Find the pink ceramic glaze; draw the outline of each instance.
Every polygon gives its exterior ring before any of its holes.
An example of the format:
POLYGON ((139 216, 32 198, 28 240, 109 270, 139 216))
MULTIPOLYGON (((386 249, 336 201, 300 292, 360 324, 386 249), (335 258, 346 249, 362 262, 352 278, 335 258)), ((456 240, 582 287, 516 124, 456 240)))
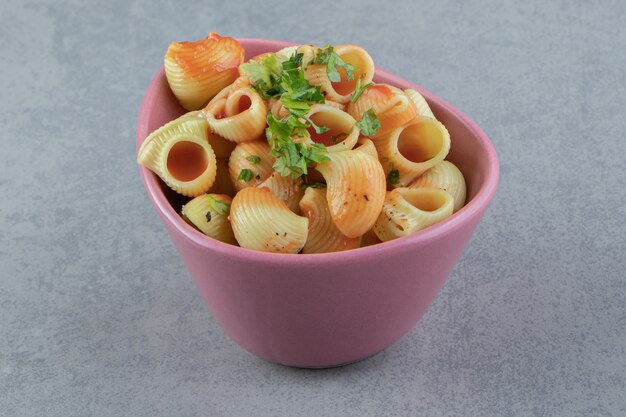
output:
MULTIPOLYGON (((209 308, 228 336, 246 350, 268 361, 299 367, 331 367, 360 360, 376 353, 392 344, 412 328, 431 304, 458 260, 495 193, 499 172, 497 155, 486 134, 465 115, 443 100, 410 82, 381 70, 377 70, 375 81, 418 90, 423 93, 436 116, 451 132, 452 148, 448 158, 460 168, 469 184, 467 205, 444 221, 414 235, 369 247, 338 253, 307 255, 270 254, 236 247, 208 238, 185 223, 177 212, 184 201, 160 182, 156 175, 140 166, 140 173, 148 195, 209 308)), ((149 133, 184 112, 169 89, 163 69, 160 69, 150 83, 140 111, 137 130, 137 149, 149 133)), ((291 44, 280 40, 239 39, 246 50, 246 58, 268 51, 274 51, 291 44)))

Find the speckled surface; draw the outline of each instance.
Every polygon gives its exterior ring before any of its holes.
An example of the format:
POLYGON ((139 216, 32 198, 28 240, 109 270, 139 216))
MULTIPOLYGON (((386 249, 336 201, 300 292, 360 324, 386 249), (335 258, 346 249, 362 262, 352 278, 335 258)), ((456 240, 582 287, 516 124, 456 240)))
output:
POLYGON ((0 416, 407 416, 626 416, 626 163, 626 97, 626 3, 617 1, 440 2, 428 5, 411 2, 312 2, 296 7, 285 1, 246 2, 102 1, 1 1, 0 5, 0 125, 0 416), (470 115, 491 137, 501 158, 501 183, 493 203, 462 258, 430 310, 409 334, 379 355, 353 365, 324 371, 299 370, 270 364, 249 355, 224 336, 200 298, 142 189, 134 159, 134 128, 142 96, 170 40, 198 39, 211 30, 239 37, 263 37, 315 43, 359 43, 368 49, 378 65, 436 93, 470 115))

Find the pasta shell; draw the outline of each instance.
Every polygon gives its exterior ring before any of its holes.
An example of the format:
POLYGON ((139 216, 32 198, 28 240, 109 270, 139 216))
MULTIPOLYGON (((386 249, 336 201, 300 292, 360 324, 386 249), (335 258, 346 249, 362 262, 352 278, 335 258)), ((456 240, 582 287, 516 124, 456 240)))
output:
POLYGON ((397 170, 399 175, 399 187, 405 187, 419 176, 443 160, 448 154, 450 147, 450 136, 444 125, 435 119, 417 117, 411 124, 404 126, 375 139, 374 143, 387 176, 393 170, 397 170))
POLYGON ((354 45, 340 45, 333 48, 343 61, 356 67, 353 80, 348 80, 342 67, 337 69, 342 79, 338 82, 332 82, 329 78, 327 72, 327 66, 317 64, 307 66, 304 70, 304 75, 311 85, 316 86, 320 86, 327 99, 340 103, 345 103, 349 102, 356 88, 356 81, 360 78, 362 84, 366 84, 372 81, 374 74, 374 64, 370 55, 361 47, 354 45))
POLYGON ((216 158, 216 178, 212 186, 207 193, 216 194, 223 194, 232 197, 234 196, 236 192, 231 181, 230 176, 229 168, 228 159, 220 158, 216 158))
POLYGON ((222 89, 233 82, 238 77, 238 68, 244 58, 244 49, 236 40, 230 37, 221 37, 212 31, 207 38, 194 42, 175 42, 170 44, 164 58, 165 73, 169 84, 174 94, 183 107, 188 110, 200 109, 222 89))
POLYGON ((466 184, 462 173, 454 164, 448 161, 444 160, 435 165, 415 180, 408 188, 435 188, 444 190, 451 194, 454 200, 454 212, 458 211, 465 204, 466 196, 466 184))
POLYGON ((149 135, 140 148, 137 159, 138 163, 153 171, 172 189, 182 195, 193 197, 206 192, 213 184, 216 174, 216 160, 214 152, 208 142, 206 121, 201 118, 197 117, 197 112, 192 112, 166 124, 149 135))
POLYGON ((333 221, 327 203, 325 189, 307 188, 302 199, 300 200, 299 205, 302 212, 309 220, 309 228, 308 237, 302 251, 304 253, 320 253, 335 252, 358 248, 361 240, 361 237, 349 238, 342 234, 333 221))
POLYGON ((453 198, 449 193, 438 189, 416 188, 412 189, 404 188, 397 188, 387 193, 382 210, 374 226, 374 231, 381 241, 387 241, 412 234, 443 220, 453 213, 453 198))
POLYGON ((236 89, 234 88, 229 89, 225 94, 221 93, 209 103, 204 110, 209 126, 213 132, 233 142, 243 142, 258 139, 264 132, 266 125, 267 107, 265 102, 254 89, 248 86, 244 86, 236 89))
POLYGON ((327 198, 331 216, 338 229, 347 237, 356 238, 362 235, 373 226, 380 212, 385 196, 385 177, 384 172, 378 160, 366 152, 353 150, 328 153, 329 161, 318 163, 316 169, 323 175, 327 185, 327 198))
POLYGON ((229 167, 230 179, 236 191, 242 190, 247 187, 256 187, 273 173, 273 165, 275 158, 269 154, 270 148, 266 141, 258 140, 260 141, 242 142, 237 144, 229 159, 229 167), (247 182, 237 179, 244 168, 250 170, 254 176, 247 182), (257 156, 260 162, 256 163, 250 159, 255 159, 257 156))
POLYGON ((222 242, 237 245, 232 228, 228 219, 231 201, 230 197, 226 195, 214 194, 204 194, 194 198, 182 207, 182 215, 185 220, 206 235, 222 242), (217 206, 215 201, 224 203, 217 206))
POLYGON ((415 118, 417 114, 417 110, 415 105, 403 91, 395 87, 385 84, 376 84, 366 88, 354 103, 350 102, 347 107, 347 112, 357 120, 361 120, 365 112, 370 109, 374 111, 381 126, 372 137, 376 138, 405 125, 415 118))
POLYGON ((435 119, 436 118, 433 113, 424 97, 417 91, 413 89, 407 89, 403 91, 411 100, 415 104, 418 115, 435 119))
POLYGON ((269 177, 258 185, 259 188, 266 187, 278 198, 286 203, 290 210, 299 215, 299 202, 304 194, 304 191, 302 187, 302 181, 300 178, 294 179, 290 176, 283 176, 279 173, 274 171, 269 177))
POLYGON ((360 132, 356 125, 356 121, 347 113, 335 107, 324 104, 314 104, 307 116, 315 124, 320 127, 325 127, 329 129, 325 132, 320 134, 316 133, 313 127, 308 129, 310 136, 310 143, 317 143, 324 144, 328 152, 346 151, 353 148, 357 141, 360 132))
POLYGON ((357 146, 355 149, 366 153, 370 155, 375 158, 378 158, 378 154, 375 146, 371 139, 361 136, 360 136, 358 141, 357 142, 357 146))
POLYGON ((305 243, 308 235, 308 219, 294 214, 283 201, 274 196, 268 188, 244 188, 234 197, 231 207, 230 216, 231 224, 236 238, 240 245, 245 248, 268 252, 287 253, 299 253, 305 243))

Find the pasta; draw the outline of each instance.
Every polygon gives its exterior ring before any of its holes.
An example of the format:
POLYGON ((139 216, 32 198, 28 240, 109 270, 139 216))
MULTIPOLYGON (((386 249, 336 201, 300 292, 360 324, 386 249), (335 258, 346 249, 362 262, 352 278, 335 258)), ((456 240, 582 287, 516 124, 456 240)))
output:
POLYGON ((238 192, 232 202, 230 213, 231 224, 237 241, 242 247, 261 251, 283 253, 298 253, 305 244, 308 234, 308 219, 295 214, 287 207, 285 203, 276 197, 266 188, 252 188, 248 187, 238 192))
POLYGON ((237 191, 247 187, 255 187, 267 178, 273 171, 274 158, 270 154, 269 146, 266 141, 239 142, 229 157, 229 171, 231 182, 237 191))
POLYGON ((317 169, 323 176, 327 184, 327 196, 330 214, 337 228, 348 237, 355 238, 361 236, 372 227, 381 209, 385 195, 385 179, 384 172, 378 160, 366 152, 355 150, 329 153, 330 161, 318 164, 317 169))
POLYGON ((228 195, 212 194, 204 194, 194 198, 182 207, 181 212, 183 217, 186 221, 206 235, 225 243, 233 244, 237 243, 235 239, 231 225, 228 219, 228 215, 230 210, 231 199, 228 195))
POLYGON ((342 234, 335 224, 330 213, 326 196, 326 190, 314 188, 307 188, 302 199, 299 203, 301 211, 309 220, 309 230, 308 237, 302 251, 304 253, 319 253, 334 252, 358 248, 362 237, 350 238, 342 234))
POLYGON ((166 124, 148 136, 139 150, 137 159, 138 163, 152 170, 171 188, 182 195, 193 197, 204 193, 212 186, 216 175, 216 160, 214 152, 208 142, 206 121, 198 117, 196 112, 192 112, 166 124))
POLYGON ((168 82, 174 94, 185 109, 190 110, 196 110, 201 108, 222 89, 232 83, 238 77, 238 68, 244 58, 244 50, 237 41, 229 37, 222 37, 212 32, 207 38, 194 42, 175 42, 170 45, 164 57, 164 66, 168 82))
POLYGON ((387 193, 382 210, 375 224, 373 229, 380 240, 387 241, 415 233, 446 218, 453 213, 453 197, 444 190, 425 188, 397 188, 387 193))
POLYGON ((465 204, 467 189, 462 172, 446 158, 451 146, 450 134, 442 122, 437 120, 426 99, 417 91, 374 82, 375 65, 367 51, 356 45, 325 46, 295 45, 273 52, 264 52, 244 62, 244 50, 236 40, 211 33, 206 39, 195 42, 172 43, 164 57, 168 83, 183 108, 192 110, 152 132, 139 148, 137 162, 156 173, 167 186, 190 199, 182 206, 181 215, 191 225, 210 238, 252 250, 280 253, 327 253, 367 247, 415 233, 450 216, 465 204))
POLYGON ((408 188, 436 188, 444 190, 451 194, 454 200, 454 212, 458 211, 465 203, 466 195, 466 184, 463 176, 461 172, 453 163, 444 160, 435 165, 415 180, 408 188))
POLYGON ((398 174, 398 181, 396 185, 401 187, 406 186, 429 169, 444 160, 450 149, 450 136, 443 124, 434 119, 417 116, 409 125, 401 127, 378 138, 374 142, 383 166, 387 175, 394 169, 398 174))

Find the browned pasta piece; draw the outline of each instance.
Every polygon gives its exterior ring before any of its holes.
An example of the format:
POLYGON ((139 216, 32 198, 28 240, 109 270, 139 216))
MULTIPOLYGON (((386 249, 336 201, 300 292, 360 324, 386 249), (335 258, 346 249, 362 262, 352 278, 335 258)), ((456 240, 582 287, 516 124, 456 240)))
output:
POLYGON ((255 187, 269 177, 273 171, 273 165, 275 158, 269 154, 270 150, 268 143, 264 140, 245 142, 238 143, 231 155, 229 159, 229 171, 232 184, 237 191, 247 187, 255 187))
POLYGON ((355 150, 328 153, 330 160, 318 164, 316 168, 325 178, 327 185, 327 196, 330 213, 338 229, 345 235, 352 238, 359 237, 372 227, 380 212, 385 195, 385 177, 384 172, 378 160, 366 152, 355 150))
POLYGON ((193 197, 205 193, 213 184, 216 174, 216 160, 214 152, 208 142, 206 121, 201 118, 197 117, 197 112, 191 112, 168 123, 150 134, 145 140, 139 150, 137 158, 138 163, 153 171, 173 190, 185 196, 193 197))
POLYGON ((408 185, 419 176, 440 162, 444 160, 450 149, 450 137, 446 128, 437 120, 418 116, 413 122, 377 138, 374 142, 380 159, 387 175, 396 169, 400 180, 396 186, 403 187, 408 185))
POLYGON ((260 188, 266 187, 278 198, 286 203, 286 204, 294 213, 299 214, 299 202, 304 194, 304 190, 302 187, 302 178, 297 178, 295 179, 290 176, 283 176, 279 173, 274 171, 271 175, 257 186, 260 188))
POLYGON ((349 102, 356 88, 357 79, 360 79, 362 84, 366 84, 372 81, 375 69, 373 61, 369 54, 361 47, 354 45, 339 45, 333 49, 341 59, 346 63, 352 65, 356 68, 353 79, 349 81, 343 68, 339 67, 340 82, 332 82, 329 78, 327 72, 327 66, 320 64, 308 65, 304 70, 305 77, 311 85, 320 86, 326 97, 328 99, 338 103, 345 103, 349 102))
POLYGON ((230 196, 217 194, 204 194, 194 198, 182 207, 182 214, 184 219, 203 233, 208 236, 223 242, 235 245, 237 244, 232 228, 228 219, 230 208, 231 200, 230 196))
POLYGON ((230 213, 230 220, 236 238, 241 247, 267 252, 286 253, 298 253, 305 244, 308 234, 308 219, 297 215, 290 210, 283 201, 274 196, 268 188, 246 188, 237 193, 232 202, 230 213))
POLYGON ((307 240, 302 251, 304 253, 318 253, 335 252, 358 248, 361 240, 361 237, 349 238, 342 234, 333 221, 328 206, 325 189, 307 188, 299 204, 302 212, 309 220, 309 231, 307 240))
POLYGON ((385 84, 377 84, 367 87, 354 103, 350 102, 347 107, 347 112, 357 120, 361 120, 364 113, 370 109, 374 111, 381 126, 372 137, 376 138, 402 126, 408 123, 417 116, 417 110, 415 105, 403 91, 395 87, 385 84))
POLYGON ((173 92, 183 107, 188 110, 200 109, 222 89, 233 82, 238 77, 238 68, 244 58, 244 49, 235 39, 228 37, 222 37, 212 32, 207 38, 194 42, 175 42, 170 44, 164 58, 164 66, 168 82, 173 92))
POLYGON ((412 234, 443 220, 453 213, 453 197, 448 193, 439 189, 417 188, 413 189, 405 188, 397 188, 387 193, 382 210, 374 226, 375 234, 383 241, 387 241, 412 234))
POLYGON ((465 204, 466 196, 466 184, 462 173, 454 164, 448 161, 444 160, 435 165, 415 180, 408 188, 437 188, 446 191, 452 195, 454 200, 454 212, 458 211, 465 204))

